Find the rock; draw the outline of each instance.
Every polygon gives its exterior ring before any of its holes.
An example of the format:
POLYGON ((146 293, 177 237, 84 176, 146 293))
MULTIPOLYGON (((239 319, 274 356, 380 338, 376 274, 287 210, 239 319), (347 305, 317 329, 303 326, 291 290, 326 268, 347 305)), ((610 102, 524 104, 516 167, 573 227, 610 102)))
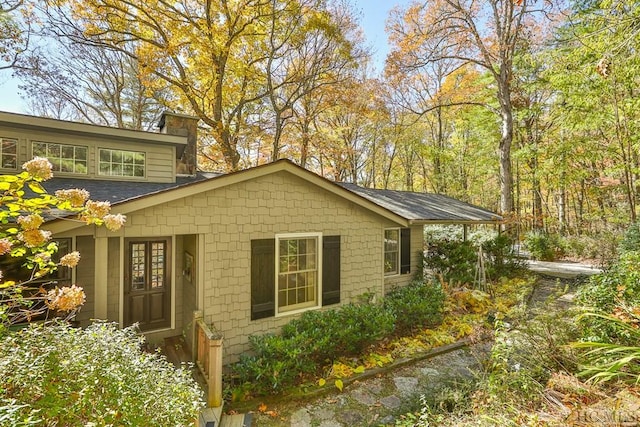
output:
POLYGON ((291 426, 302 427, 311 427, 311 416, 307 410, 303 408, 295 412, 291 417, 291 426))
POLYGON ((363 421, 363 416, 361 413, 353 411, 345 411, 337 414, 337 419, 344 424, 348 426, 352 426, 361 425, 363 421))
POLYGON ((418 379, 414 377, 395 377, 393 380, 397 389, 402 395, 406 396, 414 394, 418 385, 418 379))
POLYGON ((313 412, 313 416, 315 419, 324 420, 331 420, 335 418, 335 411, 332 409, 324 407, 317 407, 313 412))
POLYGON ((387 408, 392 409, 396 409, 401 406, 402 402, 397 396, 393 395, 389 396, 381 399, 380 402, 387 408))
POLYGON ((362 388, 355 389, 351 393, 351 397, 358 402, 369 407, 377 402, 377 398, 373 396, 368 392, 362 388))

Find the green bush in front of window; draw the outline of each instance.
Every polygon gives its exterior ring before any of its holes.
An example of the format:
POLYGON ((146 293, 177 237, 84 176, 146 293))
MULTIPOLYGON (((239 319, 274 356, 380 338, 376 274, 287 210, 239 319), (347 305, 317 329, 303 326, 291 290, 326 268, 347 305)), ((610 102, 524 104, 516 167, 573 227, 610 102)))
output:
POLYGON ((240 388, 245 384, 250 385, 253 394, 275 393, 296 385, 311 375, 322 376, 333 362, 343 357, 361 357, 374 345, 387 337, 438 324, 442 319, 444 292, 439 284, 416 281, 407 286, 395 289, 381 302, 351 303, 332 310, 320 311, 308 311, 284 326, 280 335, 271 334, 249 337, 252 353, 242 355, 239 362, 233 365, 233 372, 240 388))
POLYGON ((324 311, 307 311, 299 318, 293 320, 284 326, 280 335, 269 334, 249 337, 252 353, 242 355, 239 362, 233 366, 233 371, 241 383, 250 383, 254 392, 259 394, 279 391, 294 385, 306 375, 319 374, 324 366, 330 366, 334 360, 344 356, 356 356, 363 353, 368 347, 394 332, 394 315, 383 309, 381 304, 365 303, 361 304, 348 304, 336 309, 324 311))

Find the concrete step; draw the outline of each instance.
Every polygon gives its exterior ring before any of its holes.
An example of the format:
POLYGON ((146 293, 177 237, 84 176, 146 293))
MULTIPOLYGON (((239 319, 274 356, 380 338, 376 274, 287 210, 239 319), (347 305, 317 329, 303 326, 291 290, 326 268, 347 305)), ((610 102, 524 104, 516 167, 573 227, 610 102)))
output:
POLYGON ((240 414, 228 415, 224 414, 221 419, 220 427, 251 427, 251 414, 240 414))
POLYGON ((222 406, 214 408, 208 408, 203 410, 200 414, 198 424, 199 427, 217 427, 221 425, 222 411, 222 406))

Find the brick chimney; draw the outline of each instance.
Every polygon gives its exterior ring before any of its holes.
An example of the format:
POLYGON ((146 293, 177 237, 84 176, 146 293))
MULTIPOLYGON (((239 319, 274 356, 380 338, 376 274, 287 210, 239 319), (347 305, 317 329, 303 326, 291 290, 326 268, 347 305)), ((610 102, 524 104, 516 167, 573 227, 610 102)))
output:
POLYGON ((197 117, 165 111, 162 115, 158 124, 161 133, 172 135, 187 137, 187 144, 183 151, 177 150, 176 167, 176 173, 179 175, 195 175, 197 166, 197 128, 199 119, 197 117))

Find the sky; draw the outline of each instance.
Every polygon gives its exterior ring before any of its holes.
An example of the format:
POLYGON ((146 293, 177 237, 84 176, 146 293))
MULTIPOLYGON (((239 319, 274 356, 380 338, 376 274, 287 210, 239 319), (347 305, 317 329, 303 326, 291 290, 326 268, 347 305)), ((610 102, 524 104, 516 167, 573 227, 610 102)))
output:
MULTIPOLYGON (((399 4, 404 6, 408 4, 410 0, 352 0, 356 11, 361 17, 361 24, 364 30, 367 42, 374 49, 374 65, 377 71, 381 71, 389 48, 385 31, 385 21, 390 10, 395 6, 399 4)), ((18 87, 19 83, 18 79, 13 79, 9 71, 0 72, 0 111, 20 113, 26 113, 26 105, 20 96, 18 87)))

